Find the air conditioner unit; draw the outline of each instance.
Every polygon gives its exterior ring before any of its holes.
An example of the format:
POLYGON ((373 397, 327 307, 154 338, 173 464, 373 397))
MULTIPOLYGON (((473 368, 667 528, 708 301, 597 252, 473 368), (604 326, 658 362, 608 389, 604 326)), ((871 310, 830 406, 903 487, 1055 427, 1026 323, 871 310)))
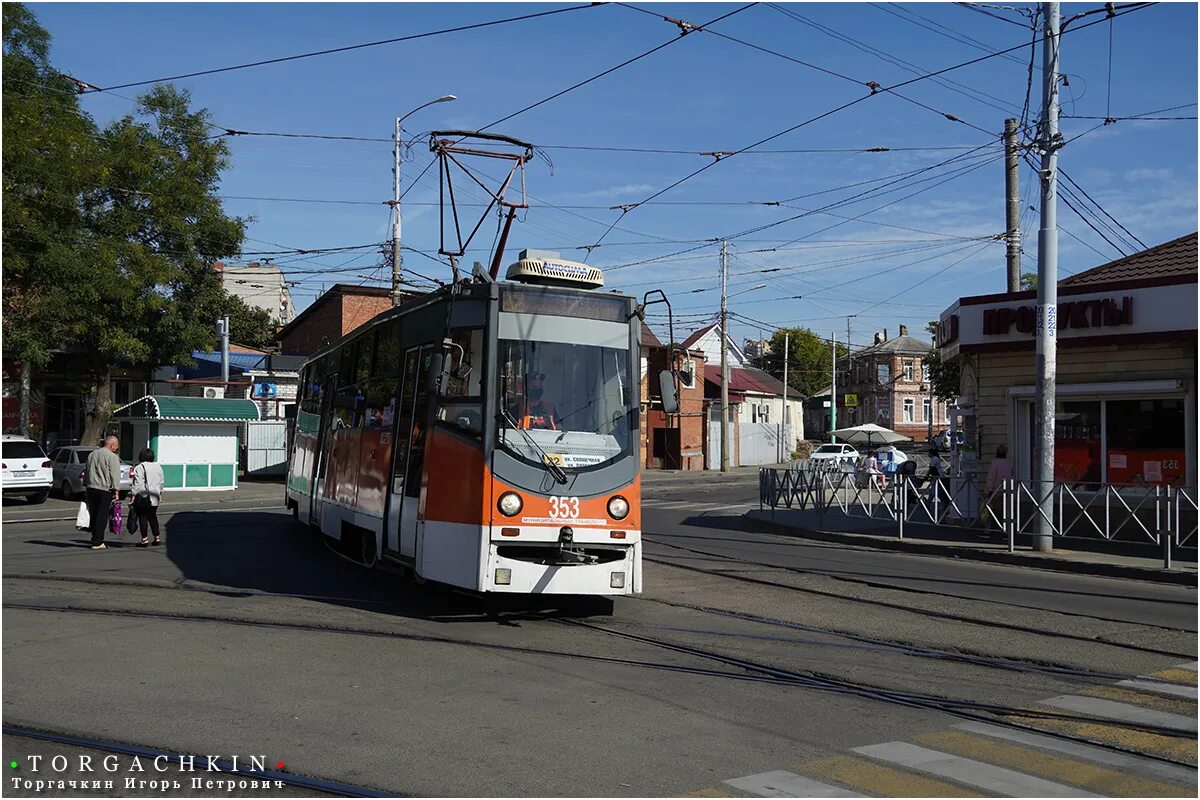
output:
POLYGON ((203 397, 206 399, 222 399, 225 395, 225 387, 210 387, 203 387, 203 397))

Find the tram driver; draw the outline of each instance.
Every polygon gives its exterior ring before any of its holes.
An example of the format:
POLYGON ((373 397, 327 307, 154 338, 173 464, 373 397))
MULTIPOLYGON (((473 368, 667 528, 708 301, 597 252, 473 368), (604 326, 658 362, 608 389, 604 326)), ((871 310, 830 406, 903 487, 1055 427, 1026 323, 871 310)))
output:
POLYGON ((522 429, 534 429, 559 430, 559 419, 556 407, 544 398, 545 389, 544 385, 545 377, 544 373, 534 373, 528 377, 523 404, 519 403, 509 411, 522 429))

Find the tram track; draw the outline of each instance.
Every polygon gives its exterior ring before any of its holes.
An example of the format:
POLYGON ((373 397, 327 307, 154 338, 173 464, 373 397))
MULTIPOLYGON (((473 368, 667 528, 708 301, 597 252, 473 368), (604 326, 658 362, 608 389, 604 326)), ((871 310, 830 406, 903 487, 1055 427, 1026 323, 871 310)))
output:
MULTIPOLYGON (((964 614, 926 609, 875 599, 851 596, 841 593, 731 573, 725 570, 704 568, 644 554, 642 560, 691 572, 724 578, 748 584, 773 588, 906 612, 931 618, 980 625, 1045 637, 1109 646, 1132 651, 1181 659, 1194 658, 1194 653, 1166 650, 1123 642, 1099 639, 1060 631, 1048 632, 1042 629, 992 619, 984 620, 964 614)), ((655 541, 655 544, 737 564, 793 573, 820 575, 824 573, 751 560, 655 541)), ((1035 609, 1049 613, 1088 618, 1097 621, 1132 625, 1177 633, 1193 633, 1176 629, 1048 609, 1035 609)), ((1026 606, 979 598, 965 598, 955 595, 940 595, 956 598, 1022 608, 1026 606)), ((875 587, 901 591, 897 587, 884 584, 871 584, 875 587)))
MULTIPOLYGON (((216 758, 213 762, 221 776, 236 776, 241 780, 277 781, 287 786, 328 796, 343 797, 394 797, 397 793, 378 790, 373 788, 279 770, 249 770, 226 759, 216 758)), ((166 749, 148 747, 85 735, 72 734, 7 723, 2 726, 2 732, 6 736, 37 740, 67 746, 150 759, 164 757, 168 760, 187 758, 187 754, 166 749)))

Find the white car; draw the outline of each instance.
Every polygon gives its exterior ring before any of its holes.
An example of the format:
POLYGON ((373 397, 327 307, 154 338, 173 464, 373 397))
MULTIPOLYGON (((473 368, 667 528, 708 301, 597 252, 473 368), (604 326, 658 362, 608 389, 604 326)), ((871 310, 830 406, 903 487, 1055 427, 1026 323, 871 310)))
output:
POLYGON ((29 438, 5 434, 0 442, 0 455, 2 455, 2 492, 4 496, 23 495, 30 504, 39 504, 45 501, 52 486, 53 478, 52 463, 38 444, 29 438))
POLYGON ((816 466, 833 468, 843 463, 852 463, 858 461, 859 453, 855 448, 847 444, 824 444, 819 447, 810 455, 809 460, 816 466))

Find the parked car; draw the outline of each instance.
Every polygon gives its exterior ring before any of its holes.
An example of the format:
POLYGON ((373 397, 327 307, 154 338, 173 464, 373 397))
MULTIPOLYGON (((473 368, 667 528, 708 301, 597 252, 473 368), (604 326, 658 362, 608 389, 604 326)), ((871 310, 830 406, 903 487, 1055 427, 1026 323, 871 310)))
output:
POLYGON ((53 475, 51 462, 37 442, 24 437, 9 434, 4 436, 0 445, 0 454, 2 454, 2 493, 6 496, 24 496, 30 504, 39 504, 44 502, 52 486, 53 475))
MULTIPOLYGON (((90 453, 99 448, 92 446, 69 446, 53 450, 49 457, 53 465, 53 486, 60 491, 64 499, 72 499, 84 493, 86 474, 86 463, 90 453)), ((124 494, 132 490, 131 470, 133 466, 128 462, 122 460, 120 482, 120 491, 124 494)))
POLYGON ((858 451, 849 444, 824 444, 817 448, 811 455, 809 460, 819 466, 826 466, 833 467, 843 463, 856 462, 859 457, 858 451))

